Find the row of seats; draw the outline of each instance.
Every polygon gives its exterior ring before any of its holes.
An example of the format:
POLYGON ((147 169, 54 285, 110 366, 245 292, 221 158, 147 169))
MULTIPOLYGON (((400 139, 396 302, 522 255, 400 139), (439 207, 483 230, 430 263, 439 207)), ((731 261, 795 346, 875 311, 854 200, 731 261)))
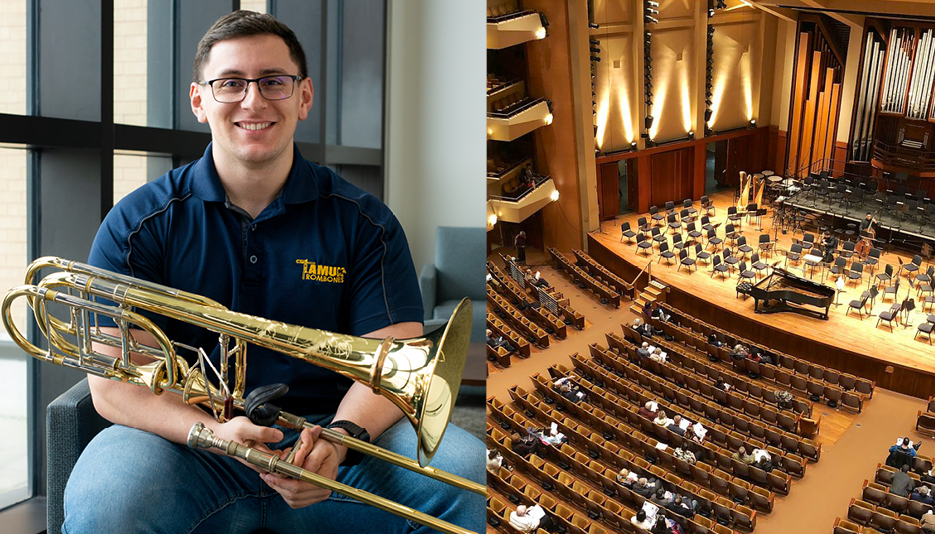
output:
POLYGON ((509 321, 513 327, 521 332, 534 343, 541 347, 547 347, 549 344, 549 338, 547 332, 531 321, 504 298, 494 291, 492 287, 488 284, 486 289, 487 293, 487 301, 488 305, 492 306, 495 312, 500 312, 505 320, 509 321))
MULTIPOLYGON (((866 400, 872 398, 875 383, 871 380, 859 377, 814 363, 751 341, 698 319, 666 303, 659 303, 661 307, 672 316, 672 321, 690 329, 700 335, 704 341, 713 334, 729 348, 739 343, 751 347, 757 347, 771 357, 772 361, 776 362, 776 367, 790 370, 799 375, 807 375, 813 379, 821 381, 828 385, 839 386, 846 391, 853 391, 860 395, 866 400)), ((710 346, 709 351, 714 349, 710 346)))
POLYGON ((532 320, 545 329, 549 333, 560 339, 564 339, 567 335, 567 330, 565 322, 554 315, 544 306, 534 306, 533 303, 538 303, 538 299, 533 299, 510 277, 505 275, 490 262, 488 262, 487 268, 490 275, 496 280, 498 284, 487 284, 503 297, 509 300, 511 304, 520 308, 532 320))
POLYGON ((924 432, 935 437, 935 396, 930 396, 927 401, 926 407, 925 411, 919 410, 917 416, 917 422, 915 428, 917 432, 924 432))
MULTIPOLYGON (((704 403, 701 410, 691 415, 684 410, 692 410, 691 403, 684 407, 660 399, 661 391, 648 390, 636 384, 627 384, 600 367, 598 363, 576 355, 572 357, 578 370, 579 366, 593 375, 577 374, 584 380, 590 378, 603 384, 601 388, 608 397, 599 398, 594 401, 615 414, 616 410, 609 404, 615 401, 629 400, 630 407, 622 406, 623 410, 635 414, 647 401, 654 401, 669 416, 679 415, 690 420, 708 419, 701 424, 708 430, 705 445, 712 449, 715 457, 703 459, 713 465, 732 471, 737 475, 763 482, 763 487, 773 488, 781 492, 787 492, 790 475, 803 476, 807 460, 797 455, 767 444, 763 440, 752 435, 748 426, 746 434, 728 429, 716 422, 704 409, 704 403), (767 482, 765 473, 748 474, 745 469, 734 465, 732 455, 742 445, 748 450, 759 448, 768 451, 774 458, 776 469, 783 472, 782 481, 767 482), (718 458, 721 447, 723 449, 722 458, 718 458)), ((660 439, 667 439, 671 431, 654 424, 646 418, 641 417, 632 421, 634 425, 649 433, 655 433, 660 439)), ((593 423, 601 425, 602 421, 598 417, 593 423)), ((536 388, 541 392, 542 388, 538 383, 536 388)), ((688 396, 683 392, 682 396, 686 401, 688 396)))
POLYGON ((632 299, 634 295, 633 286, 622 278, 611 271, 596 260, 581 250, 574 249, 573 253, 577 261, 577 265, 584 268, 593 276, 606 281, 608 285, 622 295, 626 295, 628 298, 632 299))
MULTIPOLYGON (((779 408, 776 396, 776 390, 762 387, 738 373, 691 354, 691 347, 673 340, 669 341, 661 337, 654 337, 648 342, 658 344, 667 351, 673 364, 707 379, 711 387, 705 388, 715 400, 725 402, 740 411, 762 419, 769 424, 775 424, 791 432, 800 432, 804 436, 810 437, 817 433, 818 420, 803 425, 801 417, 810 417, 812 412, 811 404, 794 398, 790 408, 797 415, 791 416, 779 408), (718 379, 728 384, 733 391, 726 391, 713 387, 718 379)), ((628 355, 641 345, 641 335, 629 325, 623 325, 624 335, 630 342, 624 342, 612 334, 606 336, 612 347, 628 355)), ((746 369, 745 361, 741 362, 746 369)))
MULTIPOLYGON (((590 488, 579 482, 557 487, 570 501, 586 509, 591 519, 604 522, 615 528, 621 528, 615 521, 627 522, 634 513, 622 514, 618 504, 631 505, 633 510, 641 509, 645 498, 616 481, 619 469, 627 469, 640 477, 653 478, 666 490, 696 500, 701 513, 721 518, 723 523, 750 524, 755 526, 757 511, 727 497, 729 495, 738 500, 745 500, 751 493, 757 505, 767 512, 771 511, 775 497, 769 491, 751 487, 743 481, 724 482, 722 497, 707 489, 699 487, 670 470, 663 469, 658 462, 655 466, 626 449, 620 449, 612 461, 594 459, 579 448, 564 443, 561 448, 549 447, 544 453, 544 459, 533 455, 528 462, 514 455, 516 465, 530 464, 532 468, 531 477, 540 480, 551 492, 555 487, 550 480, 561 481, 562 472, 568 472, 590 482, 590 488), (542 477, 535 476, 539 472, 544 473, 542 477)), ((500 407, 492 406, 489 412, 505 430, 523 431, 523 427, 542 423, 529 420, 505 406, 500 407)), ((491 479, 490 486, 509 495, 511 501, 518 500, 518 493, 527 494, 530 485, 523 486, 525 481, 514 482, 518 477, 509 478, 509 472, 502 468, 491 479)), ((666 511, 667 517, 677 518, 683 526, 693 521, 702 523, 694 526, 711 528, 710 520, 699 514, 690 519, 666 511)), ((490 434, 494 442, 508 444, 511 438, 492 427, 490 434)))
POLYGON ((506 339, 516 350, 522 357, 528 358, 531 354, 531 345, 528 340, 506 323, 498 318, 489 308, 487 311, 487 326, 493 333, 506 339))
POLYGON ((573 280, 573 282, 584 288, 591 290, 600 299, 603 304, 610 304, 617 308, 620 306, 620 294, 601 279, 593 277, 551 246, 548 251, 555 264, 556 270, 563 272, 573 280))
POLYGON ((492 6, 488 4, 487 11, 487 18, 493 18, 513 14, 519 11, 519 8, 515 0, 507 0, 492 6))
POLYGON ((533 100, 530 97, 516 92, 512 92, 494 101, 490 105, 491 111, 495 113, 510 114, 518 110, 533 100))
MULTIPOLYGON (((540 425, 556 420, 560 430, 574 442, 583 443, 588 457, 605 460, 617 469, 636 466, 641 474, 648 472, 655 477, 677 482, 679 477, 690 477, 694 482, 683 480, 677 487, 683 490, 687 488, 694 499, 700 501, 699 510, 710 510, 721 524, 744 526, 751 531, 755 523, 756 511, 749 507, 754 501, 765 511, 771 511, 774 495, 769 489, 761 488, 754 492, 750 483, 702 462, 690 465, 669 452, 668 444, 674 447, 672 440, 661 442, 624 423, 619 423, 613 441, 604 439, 607 434, 600 435, 593 431, 593 421, 584 421, 568 417, 545 401, 546 397, 534 397, 518 388, 510 394, 521 408, 537 417, 540 425), (661 448, 661 443, 666 443, 667 447, 661 448)), ((607 473, 605 468, 605 478, 615 478, 615 472, 607 473)), ((522 421, 522 416, 514 413, 511 418, 522 421)), ((600 471, 592 470, 595 475, 600 471)))
MULTIPOLYGON (((555 300, 559 313, 566 324, 571 325, 580 330, 584 329, 585 321, 585 316, 572 308, 569 303, 569 300, 559 292, 550 286, 545 288, 538 287, 535 289, 544 291, 555 300)), ((511 290, 527 296, 527 301, 529 297, 529 288, 524 292, 513 279, 501 271, 493 262, 488 260, 487 265, 488 272, 499 281, 506 281, 511 290)), ((532 298, 538 299, 538 293, 532 298)))
MULTIPOLYGON (((548 447, 544 455, 566 471, 570 471, 590 481, 595 488, 592 494, 615 498, 634 505, 634 509, 642 508, 643 498, 617 482, 615 477, 619 469, 624 468, 634 471, 638 476, 655 477, 668 490, 689 496, 699 502, 699 509, 706 513, 710 512, 724 524, 750 525, 750 531, 755 523, 756 511, 741 503, 730 500, 728 495, 741 500, 751 497, 765 512, 771 510, 774 497, 769 491, 756 488, 755 493, 743 480, 733 481, 718 478, 714 488, 723 492, 721 496, 704 487, 700 487, 676 474, 672 454, 653 448, 659 454, 655 466, 640 456, 640 432, 628 433, 620 440, 632 450, 621 449, 607 442, 603 456, 596 451, 592 443, 594 439, 577 430, 585 426, 570 427, 576 423, 566 418, 558 424, 571 440, 560 448, 548 447), (570 445, 576 441, 587 444, 582 448, 570 445)), ((544 412, 536 400, 515 386, 510 393, 528 413, 539 418, 531 421, 506 406, 491 406, 489 413, 500 415, 502 427, 520 432, 529 426, 540 426, 555 418, 552 413, 544 412)), ((692 520, 677 516, 685 531, 695 532, 697 527, 712 528, 706 517, 696 515, 692 520), (692 530, 685 530, 686 523, 692 530)), ((502 448, 510 448, 510 438, 494 429, 490 432, 494 442, 500 442, 502 448)), ((547 464, 543 469, 547 477, 560 480, 562 472, 547 464)), ((526 461, 511 453, 521 466, 526 461)), ((531 462, 537 466, 543 461, 532 457, 531 462)), ((629 515, 621 518, 628 523, 629 515)))
MULTIPOLYGON (((771 383, 783 390, 816 401, 825 398, 831 406, 842 405, 859 413, 863 405, 863 396, 856 392, 844 390, 841 386, 829 384, 801 373, 791 372, 775 365, 754 361, 748 358, 735 360, 731 357, 729 347, 725 345, 716 348, 708 343, 706 339, 684 327, 669 323, 661 324, 657 322, 665 334, 671 336, 686 349, 692 349, 717 362, 720 367, 731 366, 732 369, 771 383)), ((802 419, 799 431, 802 435, 810 437, 817 433, 817 420, 808 420, 802 419)), ((775 393, 771 390, 763 388, 760 392, 768 402, 775 402, 775 393)), ((794 409, 803 403, 797 400, 793 402, 794 409)), ((807 415, 812 411, 809 407, 807 415)))
MULTIPOLYGON (((821 446, 809 439, 798 436, 781 428, 777 419, 761 418, 755 420, 749 399, 742 400, 737 396, 732 394, 728 397, 719 394, 729 394, 718 388, 714 388, 711 382, 706 383, 701 379, 682 374, 678 369, 671 367, 664 367, 659 376, 664 376, 675 383, 674 387, 655 381, 633 363, 623 361, 604 349, 592 344, 592 356, 606 367, 610 365, 619 373, 618 369, 632 381, 637 381, 646 388, 644 382, 648 382, 652 389, 661 393, 666 400, 688 408, 694 413, 703 414, 710 420, 735 429, 756 439, 787 451, 800 454, 813 461, 818 461, 821 453, 821 446), (738 399, 742 403, 739 405, 727 399, 738 399), (679 383, 685 384, 685 388, 678 386, 679 383), (693 394, 698 391, 702 396, 693 394)), ((722 442, 715 435, 711 438, 722 442)), ((577 359, 573 362, 578 365, 577 359)))

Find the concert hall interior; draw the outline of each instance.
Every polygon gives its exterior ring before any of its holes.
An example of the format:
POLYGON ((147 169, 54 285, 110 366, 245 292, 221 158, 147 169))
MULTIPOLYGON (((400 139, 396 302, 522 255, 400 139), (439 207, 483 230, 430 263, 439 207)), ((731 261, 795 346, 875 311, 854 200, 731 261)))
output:
POLYGON ((535 532, 648 532, 661 515, 684 532, 923 532, 929 505, 890 492, 894 472, 907 462, 912 486, 934 487, 935 291, 935 2, 851 0, 487 0, 487 361, 488 533, 535 532), (617 477, 623 468, 667 491, 663 498, 617 477), (741 446, 769 459, 763 464, 736 453, 741 446), (922 446, 888 453, 900 437, 922 446), (697 506, 690 512, 670 502, 676 496, 697 506), (682 425, 657 415, 681 415, 682 425))

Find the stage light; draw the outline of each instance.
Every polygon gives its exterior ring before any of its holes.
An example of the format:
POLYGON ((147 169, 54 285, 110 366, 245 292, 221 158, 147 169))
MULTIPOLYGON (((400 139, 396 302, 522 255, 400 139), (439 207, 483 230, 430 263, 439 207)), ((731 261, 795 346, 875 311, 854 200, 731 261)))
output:
POLYGON ((711 18, 715 15, 715 13, 714 9, 708 9, 708 17, 711 18))
POLYGON ((634 141, 630 143, 630 146, 631 150, 636 150, 637 148, 637 143, 638 142, 634 141))
POLYGON ((645 23, 650 24, 655 24, 659 22, 658 20, 653 17, 649 15, 645 15, 644 18, 645 23))
POLYGON ((751 119, 749 122, 749 123, 751 127, 755 127, 756 125, 756 121, 755 119, 751 119))
POLYGON ((650 139, 645 140, 645 144, 647 148, 651 148, 655 146, 655 144, 654 140, 650 139))
POLYGON ((725 0, 717 0, 717 8, 720 9, 726 9, 727 7, 727 5, 725 0))
POLYGON ((640 138, 644 139, 648 139, 648 133, 641 133, 640 136, 640 138))
POLYGON ((550 195, 550 198, 553 202, 558 200, 559 198, 559 191, 557 190, 553 190, 550 195))
POLYGON ((600 26, 598 24, 594 23, 589 23, 589 28, 594 30, 598 30, 600 26))
POLYGON ((535 31, 535 38, 540 40, 545 38, 547 34, 546 32, 546 28, 542 27, 541 27, 535 31))
POLYGON ((646 6, 652 8, 659 8, 660 3, 652 0, 646 0, 646 6))
POLYGON ((652 129, 651 128, 653 123, 654 118, 650 115, 647 115, 644 120, 644 125, 646 130, 652 129))
POLYGON ((596 56, 590 56, 590 61, 599 63, 601 60, 601 58, 596 56))
POLYGON ((653 32, 647 31, 644 33, 644 41, 647 43, 649 43, 653 32))
POLYGON ((592 46, 589 48, 590 52, 599 54, 601 52, 600 48, 595 46, 592 46))
POLYGON ((656 9, 651 8, 647 8, 646 7, 645 12, 651 15, 658 15, 659 13, 660 12, 656 9))
POLYGON ((547 125, 551 125, 553 121, 554 117, 553 114, 549 113, 544 119, 545 124, 547 125))
POLYGON ((713 66, 714 60, 714 58, 712 57, 708 57, 706 60, 707 65, 709 66, 713 66))
POLYGON ((708 123, 711 119, 713 113, 711 109, 706 109, 704 115, 704 119, 705 123, 708 123))
POLYGON ((693 131, 689 131, 688 134, 688 138, 689 140, 693 140, 694 138, 694 133, 693 131))
POLYGON ((488 218, 488 226, 493 226, 497 224, 498 218, 496 214, 491 214, 488 218))
POLYGON ((714 34, 715 32, 715 27, 713 26, 708 26, 707 32, 709 33, 707 34, 714 34))
POLYGON ((704 101, 706 105, 707 106, 709 107, 713 105, 713 101, 709 98, 706 98, 704 101))
POLYGON ((591 38, 593 39, 589 39, 589 43, 592 45, 598 45, 600 44, 600 40, 591 38))

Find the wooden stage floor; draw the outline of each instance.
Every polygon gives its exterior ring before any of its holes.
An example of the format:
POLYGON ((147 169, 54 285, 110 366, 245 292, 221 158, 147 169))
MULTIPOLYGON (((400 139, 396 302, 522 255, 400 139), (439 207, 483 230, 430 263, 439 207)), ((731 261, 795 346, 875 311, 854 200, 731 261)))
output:
MULTIPOLYGON (((910 316, 910 324, 906 327, 894 321, 892 333, 883 322, 876 328, 878 314, 889 309, 894 300, 883 302, 881 293, 871 311, 871 316, 865 315, 862 321, 854 311, 846 315, 849 301, 858 298, 867 288, 868 276, 865 271, 864 281, 857 285, 847 284, 839 296, 839 306, 831 306, 828 321, 792 312, 768 314, 755 314, 753 298, 741 299, 736 296, 737 274, 725 279, 712 278, 710 265, 703 265, 691 274, 684 269, 677 272, 677 260, 669 266, 658 262, 659 256, 655 249, 652 256, 637 255, 635 244, 621 243, 620 225, 628 220, 635 231, 638 219, 642 214, 620 215, 615 221, 604 221, 600 232, 592 232, 589 237, 631 265, 641 268, 652 260, 651 274, 661 282, 707 300, 710 304, 775 329, 813 340, 815 351, 820 351, 825 343, 885 364, 894 364, 912 371, 935 376, 935 350, 923 335, 914 340, 917 325, 925 321, 927 314, 922 312, 919 299, 914 289, 911 295, 917 301, 917 307, 910 316)), ((711 221, 723 223, 718 228, 718 236, 722 238, 727 208, 732 203, 733 193, 728 191, 710 196, 716 207, 716 215, 711 221)), ((759 234, 770 231, 772 221, 772 208, 770 214, 763 218, 761 225, 744 222, 742 232, 748 242, 756 251, 759 234)), ((784 251, 788 251, 792 243, 792 234, 784 235, 778 234, 777 251, 763 261, 770 265, 777 261, 785 262, 784 251)), ((894 252, 884 252, 877 273, 888 263, 898 265, 897 255, 906 263, 911 258, 894 252)), ((789 264, 788 271, 805 278, 803 261, 800 266, 789 264)), ((900 286, 899 299, 905 298, 907 283, 904 276, 900 286)), ((825 283, 833 287, 833 280, 826 276, 825 283)), ((808 353, 794 355, 813 360, 808 353)), ((814 278, 817 282, 821 275, 815 274, 814 278)), ((801 240, 803 234, 799 233, 795 236, 801 240)))

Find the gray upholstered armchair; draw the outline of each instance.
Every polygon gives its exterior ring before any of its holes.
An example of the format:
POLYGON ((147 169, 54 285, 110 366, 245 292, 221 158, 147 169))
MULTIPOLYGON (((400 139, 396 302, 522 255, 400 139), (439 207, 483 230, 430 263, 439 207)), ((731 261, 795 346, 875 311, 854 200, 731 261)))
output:
POLYGON ((471 341, 483 342, 486 319, 485 269, 486 247, 486 235, 483 227, 438 227, 436 233, 435 263, 424 265, 420 275, 420 287, 422 295, 426 325, 443 322, 449 318, 455 307, 462 298, 467 297, 472 301, 473 311, 471 341))

